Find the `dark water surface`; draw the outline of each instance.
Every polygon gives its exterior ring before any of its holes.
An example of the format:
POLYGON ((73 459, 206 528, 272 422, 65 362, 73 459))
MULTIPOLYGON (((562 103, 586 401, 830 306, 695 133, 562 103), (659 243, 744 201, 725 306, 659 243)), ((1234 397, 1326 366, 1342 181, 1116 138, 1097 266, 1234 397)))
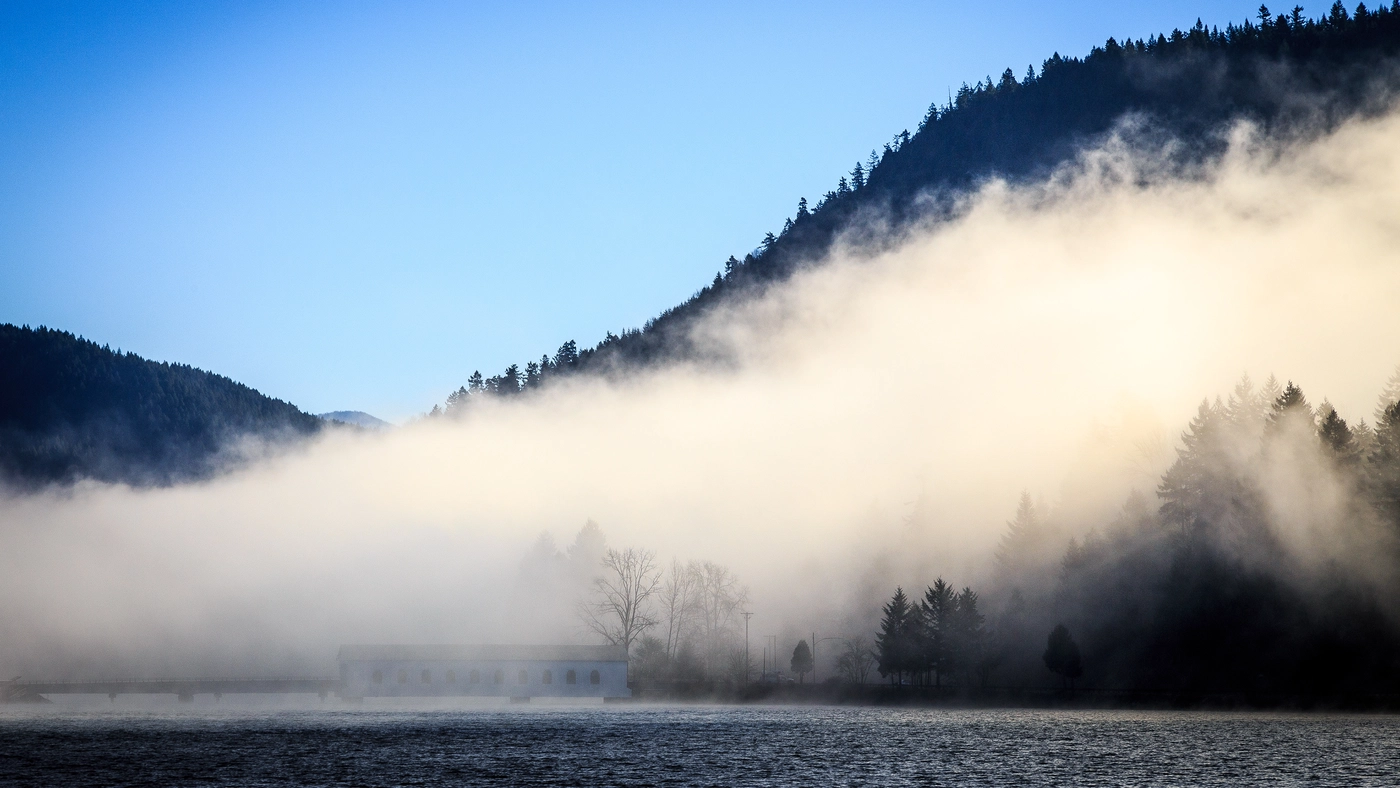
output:
POLYGON ((968 710, 802 707, 615 707, 493 708, 418 711, 335 707, 299 710, 211 709, 148 711, 60 709, 0 710, 0 784, 29 786, 234 785, 440 786, 445 785, 655 785, 700 786, 832 785, 1082 786, 1400 785, 1400 717, 1169 712, 968 710))

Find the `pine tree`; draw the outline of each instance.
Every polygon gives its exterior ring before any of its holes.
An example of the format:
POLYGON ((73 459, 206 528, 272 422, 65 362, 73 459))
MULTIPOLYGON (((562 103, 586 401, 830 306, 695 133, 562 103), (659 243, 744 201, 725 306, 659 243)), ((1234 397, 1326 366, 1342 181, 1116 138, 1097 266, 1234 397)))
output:
POLYGON ((576 342, 572 339, 562 344, 557 351, 553 360, 553 366, 557 369, 566 369, 573 366, 578 360, 579 356, 576 342))
POLYGON ((1072 692, 1075 679, 1082 675, 1082 665, 1080 652, 1068 629, 1062 623, 1056 625, 1047 639, 1047 647, 1042 658, 1048 669, 1059 675, 1068 682, 1072 692))
POLYGON ((1400 535, 1400 401, 1396 401, 1382 414, 1382 418, 1375 428, 1374 446, 1368 457, 1367 479, 1372 502, 1378 512, 1400 535))
POLYGON ((954 665, 984 677, 989 669, 985 645, 985 616, 978 610, 979 595, 969 587, 964 587, 954 600, 955 614, 954 618, 953 639, 954 665))
POLYGON ((1319 408, 1320 421, 1318 431, 1319 438, 1325 450, 1339 463, 1350 464, 1357 458, 1357 447, 1354 435, 1344 419, 1340 417, 1330 402, 1324 401, 1319 408))
POLYGON ((1004 572, 1017 572, 1024 568, 1033 555, 1034 548, 1040 537, 1040 525, 1034 505, 1028 491, 1022 492, 1014 519, 1007 522, 1007 529, 1000 541, 994 557, 998 565, 1004 572))
POLYGON ((954 669, 955 661, 953 637, 956 613, 956 595, 953 588, 940 577, 927 589, 920 607, 921 620, 919 644, 920 660, 919 668, 921 672, 932 673, 934 687, 941 687, 941 678, 954 669))
POLYGON ((1381 423, 1386 412, 1392 404, 1400 400, 1400 364, 1395 369, 1383 388, 1378 398, 1378 402, 1374 414, 1374 419, 1377 424, 1381 423))
POLYGON ((1225 415, 1240 436, 1257 438, 1259 431, 1262 427, 1269 403, 1263 402, 1261 395, 1254 390, 1249 376, 1246 372, 1241 378, 1229 396, 1225 406, 1225 415))
POLYGON ((1177 449, 1177 459, 1162 477, 1156 493, 1162 501, 1160 512, 1165 522, 1178 526, 1184 534, 1220 516, 1219 496, 1213 495, 1221 482, 1233 475, 1226 457, 1221 434, 1224 420, 1222 409, 1202 399, 1197 413, 1181 437, 1182 446, 1177 449))
POLYGON ((799 674, 799 683, 803 683, 805 679, 805 673, 813 671, 814 665, 813 656, 806 639, 799 641, 793 652, 790 663, 792 671, 799 674))
POLYGON ((901 588, 897 588, 896 593, 884 607, 880 632, 877 638, 877 653, 878 669, 882 677, 886 676, 894 677, 893 683, 902 684, 905 673, 909 670, 911 649, 910 632, 915 611, 911 608, 908 598, 901 588))
POLYGON ((1267 420, 1272 413, 1273 404, 1283 393, 1283 389, 1272 373, 1260 389, 1258 398, 1261 419, 1267 420))

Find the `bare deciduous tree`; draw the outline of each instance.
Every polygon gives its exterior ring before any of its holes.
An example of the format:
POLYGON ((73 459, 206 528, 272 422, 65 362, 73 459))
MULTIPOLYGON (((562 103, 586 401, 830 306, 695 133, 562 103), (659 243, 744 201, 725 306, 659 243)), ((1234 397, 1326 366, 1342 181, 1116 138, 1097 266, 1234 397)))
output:
POLYGON ((695 576, 698 617, 704 644, 707 670, 712 673, 719 667, 719 658, 730 636, 734 631, 738 613, 747 601, 747 589, 740 586, 737 577, 725 567, 709 561, 704 561, 697 566, 695 576))
POLYGON ((869 641, 864 637, 848 638, 844 642, 845 647, 837 662, 838 669, 845 678, 852 683, 859 684, 865 684, 871 671, 875 666, 876 659, 869 641))
POLYGON ((593 580, 593 599, 580 605, 579 612, 580 618, 589 630, 607 639, 610 643, 628 648, 648 629, 658 623, 649 610, 649 600, 658 593, 661 586, 661 573, 656 564, 655 552, 643 549, 629 548, 623 550, 609 549, 605 552, 601 564, 605 573, 593 580))
POLYGON ((678 559, 673 559, 660 591, 661 605, 666 625, 665 654, 668 660, 675 658, 685 637, 693 626, 697 605, 696 595, 700 565, 694 561, 684 564, 678 559))

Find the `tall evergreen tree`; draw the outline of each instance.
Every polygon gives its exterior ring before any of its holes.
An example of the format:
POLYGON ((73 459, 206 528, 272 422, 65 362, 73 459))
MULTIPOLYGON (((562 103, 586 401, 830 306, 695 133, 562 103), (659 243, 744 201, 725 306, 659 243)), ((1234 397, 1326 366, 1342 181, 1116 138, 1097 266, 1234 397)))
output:
POLYGON ((966 585, 954 600, 953 652, 956 657, 952 660, 954 668, 974 674, 985 677, 990 668, 985 647, 985 617, 978 609, 979 595, 966 585))
POLYGON ((1029 492, 1024 490, 1020 497, 1017 510, 1013 519, 1009 521, 995 553, 996 562, 1003 572, 1014 573, 1021 571, 1034 557, 1034 552, 1041 538, 1041 525, 1029 492))
POLYGON ((1042 658, 1048 669, 1062 677, 1073 691, 1074 682, 1083 672, 1079 647, 1063 623, 1055 625, 1047 640, 1047 646, 1042 658))
POLYGON ((911 637, 917 612, 911 607, 909 600, 902 588, 897 588, 896 592, 883 609, 884 614, 877 639, 877 655, 878 669, 882 677, 892 677, 892 683, 902 684, 906 673, 910 670, 914 644, 911 637))
POLYGON ((1400 400, 1400 364, 1395 369, 1383 387, 1378 399, 1377 405, 1374 411, 1374 419, 1377 424, 1381 422, 1386 412, 1392 404, 1400 400))
POLYGON ((921 616, 919 637, 920 671, 931 675, 936 688, 941 686, 943 676, 953 671, 955 667, 956 594, 952 586, 939 577, 927 590, 920 605, 921 616))
POLYGON ((792 671, 799 674, 799 683, 805 683, 805 672, 811 672, 814 667, 814 658, 805 638, 799 641, 793 652, 790 662, 790 667, 792 671))
POLYGON ((1374 446, 1369 456, 1367 479, 1371 498, 1378 512, 1395 530, 1396 535, 1400 535, 1400 400, 1396 400, 1382 415, 1382 419, 1375 429, 1374 446))

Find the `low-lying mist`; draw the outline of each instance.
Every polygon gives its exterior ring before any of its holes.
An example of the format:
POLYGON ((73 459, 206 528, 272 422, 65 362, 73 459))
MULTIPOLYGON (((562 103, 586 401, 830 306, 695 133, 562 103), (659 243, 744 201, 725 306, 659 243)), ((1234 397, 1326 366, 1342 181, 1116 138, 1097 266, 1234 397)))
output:
POLYGON ((1016 187, 994 181, 966 198, 955 219, 927 227, 880 255, 845 248, 757 298, 718 311, 697 329, 735 362, 722 369, 676 366, 614 379, 575 376, 516 400, 475 402, 460 419, 430 419, 384 434, 333 432, 300 449, 206 483, 154 490, 94 485, 0 501, 0 665, 10 676, 253 674, 328 671, 338 644, 349 642, 592 642, 573 611, 590 570, 569 562, 566 549, 589 517, 598 522, 610 546, 653 548, 662 559, 707 559, 729 568, 748 589, 755 663, 763 635, 778 634, 786 650, 798 635, 874 635, 880 605, 898 583, 919 590, 939 573, 959 586, 992 581, 992 553, 1024 490, 1074 536, 1111 522, 1133 488, 1158 505, 1154 490, 1201 398, 1228 392, 1242 373, 1297 381, 1315 404, 1324 398, 1350 421, 1367 417, 1400 352, 1400 115, 1352 123, 1308 144, 1277 144, 1238 127, 1223 160, 1185 176, 1162 165, 1161 152, 1114 139, 1084 154, 1048 182, 1016 187), (529 561, 543 531, 559 545, 559 560, 529 561))

